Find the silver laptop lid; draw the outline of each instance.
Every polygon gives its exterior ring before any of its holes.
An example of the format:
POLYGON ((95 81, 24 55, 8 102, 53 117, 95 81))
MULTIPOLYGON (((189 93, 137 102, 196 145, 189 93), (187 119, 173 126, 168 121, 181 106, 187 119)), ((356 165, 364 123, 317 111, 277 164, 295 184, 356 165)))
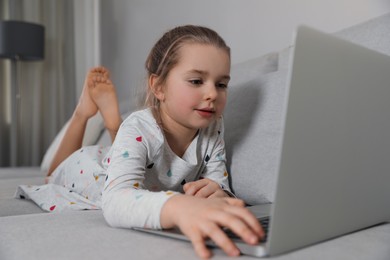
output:
POLYGON ((289 92, 285 118, 285 126, 276 193, 272 216, 267 254, 274 255, 367 227, 390 219, 390 57, 306 27, 300 27, 297 32, 289 92))

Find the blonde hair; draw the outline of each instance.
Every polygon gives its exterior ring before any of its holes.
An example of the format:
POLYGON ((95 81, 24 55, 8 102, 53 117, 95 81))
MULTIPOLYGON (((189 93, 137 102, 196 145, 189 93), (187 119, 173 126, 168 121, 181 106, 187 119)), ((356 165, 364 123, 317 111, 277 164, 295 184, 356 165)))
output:
MULTIPOLYGON (((230 58, 230 49, 222 38, 214 31, 206 27, 191 25, 187 25, 174 28, 168 31, 159 39, 150 52, 145 63, 148 79, 153 75, 157 76, 157 80, 156 84, 159 85, 164 84, 170 71, 179 61, 179 51, 182 46, 187 43, 208 44, 224 50, 225 49, 230 58)), ((158 113, 160 102, 154 95, 150 86, 148 86, 145 101, 145 105, 152 108, 157 115, 158 113)))

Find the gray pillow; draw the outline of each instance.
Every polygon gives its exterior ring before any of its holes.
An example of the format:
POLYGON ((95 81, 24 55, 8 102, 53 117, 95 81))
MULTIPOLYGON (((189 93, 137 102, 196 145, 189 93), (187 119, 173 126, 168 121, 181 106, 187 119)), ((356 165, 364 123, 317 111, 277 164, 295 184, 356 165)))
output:
MULTIPOLYGON (((290 47, 279 53, 277 63, 277 71, 265 73, 251 71, 251 67, 240 65, 238 69, 233 66, 232 71, 232 81, 229 87, 229 94, 228 103, 224 114, 225 128, 225 139, 229 172, 231 177, 231 186, 236 195, 249 204, 259 204, 273 201, 275 183, 282 132, 282 112, 284 107, 286 91, 287 66, 290 52, 290 47)), ((257 61, 264 64, 264 60, 260 59, 257 61)))
MULTIPOLYGON (((257 64, 260 68, 267 63, 264 57, 259 58, 232 68, 233 79, 230 85, 229 101, 225 113, 225 137, 228 160, 228 166, 230 171, 233 190, 237 196, 243 199, 249 204, 258 204, 268 202, 273 202, 282 135, 282 116, 284 109, 288 83, 287 80, 290 61, 291 46, 279 52, 279 59, 277 63, 277 71, 269 73, 261 73, 267 70, 262 68, 257 75, 254 68, 257 64)), ((390 55, 389 37, 390 33, 390 13, 346 29, 339 32, 335 35, 377 51, 390 55)))

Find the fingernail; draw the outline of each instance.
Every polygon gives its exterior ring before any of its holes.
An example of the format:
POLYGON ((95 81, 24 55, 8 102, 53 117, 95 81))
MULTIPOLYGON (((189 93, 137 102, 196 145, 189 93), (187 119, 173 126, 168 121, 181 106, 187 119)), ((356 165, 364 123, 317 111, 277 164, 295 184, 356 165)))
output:
POLYGON ((251 235, 249 239, 250 241, 250 243, 254 244, 258 242, 258 238, 254 235, 251 235))
POLYGON ((239 256, 240 254, 240 253, 239 249, 235 248, 237 249, 232 250, 232 255, 235 256, 239 256))

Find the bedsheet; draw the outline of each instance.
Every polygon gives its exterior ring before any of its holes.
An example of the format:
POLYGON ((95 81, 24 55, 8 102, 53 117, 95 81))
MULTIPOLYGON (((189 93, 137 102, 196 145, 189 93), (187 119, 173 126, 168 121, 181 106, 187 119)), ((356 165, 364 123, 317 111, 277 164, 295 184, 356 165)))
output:
MULTIPOLYGON (((43 260, 50 259, 154 259, 199 259, 194 252, 190 243, 168 238, 143 233, 127 229, 110 228, 106 223, 101 211, 69 211, 59 214, 35 214, 0 218, 0 259, 4 260, 19 259, 38 259, 43 260)), ((369 259, 388 260, 390 256, 390 223, 351 234, 308 247, 279 256, 266 259, 291 260, 307 260, 311 259, 322 260, 336 259, 351 260, 364 260, 369 259)), ((213 260, 228 259, 221 250, 215 249, 213 260)), ((247 256, 241 256, 240 259, 259 259, 247 256)))
POLYGON ((24 183, 34 185, 39 185, 44 183, 44 175, 40 168, 41 167, 0 167, 0 217, 9 216, 41 213, 43 212, 36 204, 31 201, 16 199, 15 196, 16 190, 19 185, 24 183))

